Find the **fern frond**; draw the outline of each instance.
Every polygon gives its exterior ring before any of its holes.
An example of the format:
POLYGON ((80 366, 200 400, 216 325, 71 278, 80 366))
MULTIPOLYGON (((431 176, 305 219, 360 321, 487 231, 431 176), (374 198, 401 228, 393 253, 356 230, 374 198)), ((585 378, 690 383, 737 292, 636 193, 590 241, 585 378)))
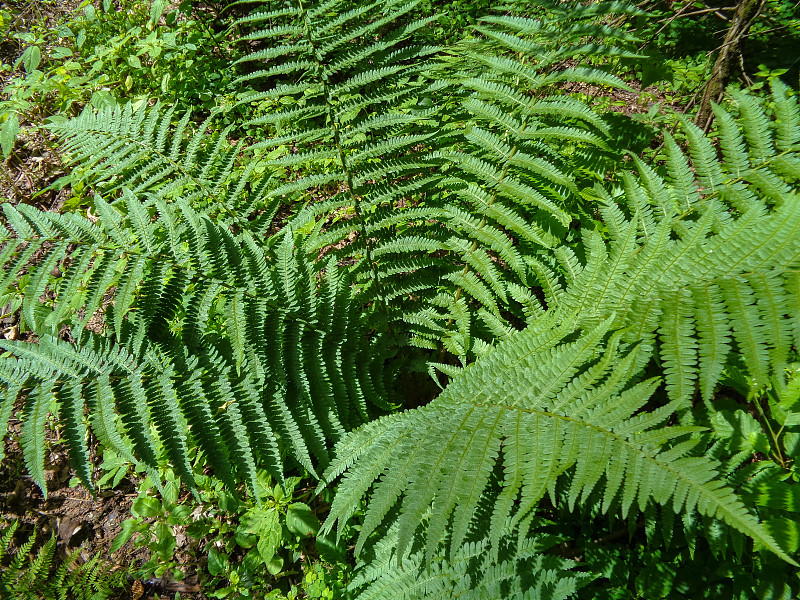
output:
POLYGON ((22 448, 25 465, 33 480, 40 488, 45 498, 47 497, 47 490, 44 472, 46 447, 45 440, 45 424, 50 411, 50 404, 52 400, 52 381, 48 384, 41 386, 36 394, 28 397, 23 413, 23 425, 20 437, 20 444, 22 448))
POLYGON ((129 578, 132 572, 131 568, 121 569, 116 565, 104 560, 100 554, 96 554, 86 562, 81 562, 80 551, 74 551, 66 557, 57 570, 48 587, 59 600, 64 600, 68 597, 80 600, 103 600, 114 597, 121 589, 129 587, 129 578))
MULTIPOLYGON (((718 198, 728 184, 711 163, 697 171, 717 188, 701 189, 676 143, 670 145, 666 181, 642 168, 647 192, 630 176, 625 179, 632 215, 628 216, 608 199, 601 210, 612 241, 606 244, 598 233, 584 232, 585 264, 561 252, 569 283, 564 292, 552 293, 558 305, 466 368, 438 398, 422 409, 380 419, 345 437, 337 447, 337 457, 322 478, 325 484, 344 473, 325 531, 347 521, 357 503, 373 489, 356 548, 361 551, 370 535, 389 518, 398 527, 397 556, 401 558, 410 550, 415 534, 423 535, 427 562, 443 538, 459 549, 490 487, 490 472, 502 461, 506 475, 499 488, 490 536, 497 542, 497 528, 507 519, 522 524, 546 492, 554 499, 557 481, 568 478, 567 508, 586 502, 596 488, 602 497, 602 510, 645 511, 651 502, 671 507, 674 513, 699 514, 718 519, 763 544, 786 560, 792 561, 719 476, 715 461, 694 452, 697 439, 680 440, 697 430, 662 426, 668 417, 689 404, 702 371, 704 396, 709 397, 735 341, 757 386, 782 373, 796 320, 782 274, 795 271, 800 256, 800 202, 794 190, 772 205, 753 203, 739 215, 725 215, 718 198), (659 353, 671 402, 660 409, 644 409, 660 381, 639 381, 653 351, 659 353), (639 216, 649 198, 664 217, 639 216), (577 339, 570 328, 578 326, 583 330, 577 339), (568 327, 559 333, 554 324, 560 322, 568 327), (674 206, 688 212, 676 216, 674 206), (429 509, 430 519, 419 527, 429 509)), ((769 166, 770 152, 756 147, 750 174, 739 168, 737 177, 755 179, 754 173, 769 166)), ((708 145, 692 132, 696 160, 711 162, 708 145)), ((542 263, 536 272, 544 283, 555 277, 542 263)), ((728 133, 728 145, 747 149, 747 143, 728 133)), ((766 118, 750 116, 748 127, 765 127, 766 118)), ((762 179, 754 186, 753 195, 764 194, 762 179)))
POLYGON ((42 544, 37 544, 37 533, 36 529, 10 554, 11 542, 20 525, 20 521, 14 520, 4 526, 0 536, 0 562, 7 556, 11 557, 0 571, 0 593, 5 597, 13 597, 22 600, 34 600, 44 597, 56 597, 54 589, 50 589, 47 584, 53 565, 56 546, 56 539, 54 534, 42 544))
MULTIPOLYGON (((640 198, 649 197, 653 208, 666 217, 639 232, 635 214, 630 221, 603 208, 607 223, 614 228, 614 240, 608 248, 595 237, 587 238, 588 262, 573 282, 571 291, 563 301, 582 315, 581 322, 588 324, 611 312, 628 315, 625 322, 635 330, 632 341, 661 331, 662 343, 659 352, 667 371, 668 390, 673 398, 690 398, 697 380, 704 397, 709 398, 731 351, 731 339, 745 356, 748 373, 758 382, 766 382, 772 374, 782 373, 793 332, 793 313, 788 301, 790 294, 779 274, 795 270, 798 257, 796 218, 800 205, 796 190, 782 195, 771 211, 766 204, 737 194, 740 217, 734 218, 725 211, 723 202, 734 197, 726 191, 758 179, 754 174, 771 168, 767 159, 757 165, 737 164, 735 181, 710 164, 698 165, 696 173, 715 185, 706 187, 694 177, 676 145, 669 143, 673 157, 668 162, 669 179, 663 180, 640 165, 646 195, 630 178, 625 186, 632 205, 642 207, 640 198), (692 216, 673 214, 680 206, 692 216), (676 240, 670 237, 673 228, 680 235, 676 240)), ((738 147, 745 142, 736 133, 736 119, 718 107, 722 135, 729 147, 738 147)), ((712 158, 707 145, 689 125, 690 150, 694 159, 709 164, 712 158)), ((750 183, 749 195, 755 199, 768 195, 760 184, 750 183)), ((727 157, 719 163, 723 170, 730 167, 727 157)), ((747 145, 742 145, 739 157, 747 157, 747 145)))
MULTIPOLYGON (((138 197, 163 198, 182 190, 185 198, 201 198, 213 210, 223 209, 226 218, 241 222, 243 218, 235 209, 240 201, 232 192, 236 187, 233 183, 233 160, 237 153, 226 137, 230 129, 213 131, 214 114, 204 121, 193 134, 188 134, 190 114, 186 113, 176 125, 172 126, 173 109, 164 111, 158 102, 153 108, 144 103, 134 111, 130 104, 123 106, 115 105, 98 110, 88 107, 77 117, 47 126, 60 138, 71 161, 80 163, 95 186, 110 194, 125 188, 138 197), (188 143, 184 142, 184 134, 189 135, 188 143)), ((142 213, 131 217, 146 217, 142 213)), ((145 237, 141 241, 146 244, 149 240, 145 237)), ((146 228, 138 231, 144 235, 146 228)), ((250 203, 258 201, 251 197, 250 203)))
MULTIPOLYGON (((61 276, 69 281, 56 286, 55 306, 37 308, 51 329, 39 328, 38 343, 2 340, 4 354, 0 376, 5 382, 1 416, 7 421, 20 391, 24 399, 22 444, 26 462, 37 483, 44 486, 44 425, 53 399, 64 428, 63 434, 81 480, 90 484, 83 412, 89 406, 89 426, 104 446, 131 461, 140 461, 153 475, 163 451, 188 485, 192 484, 189 448, 194 442, 213 465, 218 476, 232 487, 241 479, 256 494, 256 464, 269 468, 279 482, 282 477, 282 453, 291 453, 313 474, 316 460, 326 464, 329 443, 369 417, 368 407, 390 408, 385 389, 372 380, 371 360, 384 361, 384 354, 375 347, 342 347, 346 339, 361 340, 367 333, 360 318, 341 318, 354 310, 349 279, 329 267, 335 291, 325 286, 317 290, 317 272, 309 266, 289 230, 275 249, 245 233, 235 238, 225 224, 216 224, 181 201, 179 211, 160 201, 152 217, 146 204, 126 192, 127 215, 107 203, 100 218, 104 231, 79 226, 68 229, 78 236, 92 231, 92 245, 73 237, 45 240, 35 237, 53 221, 46 213, 4 207, 20 228, 17 234, 34 233, 25 243, 50 252, 57 263, 72 243, 85 250, 72 252, 76 265, 61 276), (110 294, 113 300, 114 341, 80 329, 79 310, 89 311, 110 294), (81 287, 87 279, 84 306, 60 294, 81 287), (73 343, 55 337, 63 322, 72 324, 73 343), (327 381, 350 382, 325 393, 327 381), (27 231, 22 222, 36 226, 27 231)), ((11 238, 14 250, 5 254, 12 266, 20 264, 18 238, 11 238)))
MULTIPOLYGON (((606 320, 573 342, 554 340, 553 319, 546 318, 518 334, 466 369, 432 404, 411 413, 379 419, 346 438, 337 449, 337 457, 322 478, 327 483, 347 469, 323 531, 330 530, 336 521, 345 523, 357 502, 379 477, 357 544, 358 551, 392 508, 399 503, 397 554, 399 560, 407 553, 418 525, 429 506, 433 510, 425 531, 425 560, 429 562, 453 514, 459 533, 452 546, 459 549, 468 524, 472 522, 495 461, 516 456, 515 444, 524 444, 527 450, 521 488, 519 475, 502 483, 522 501, 513 516, 521 520, 566 470, 576 467, 570 488, 570 504, 588 495, 597 484, 604 488, 605 510, 617 505, 626 514, 635 502, 640 511, 651 501, 670 506, 676 512, 699 512, 722 520, 766 546, 786 560, 792 561, 716 474, 713 461, 687 454, 693 443, 663 447, 650 433, 672 413, 641 412, 659 382, 628 383, 637 368, 636 347, 624 355, 611 343, 595 369, 592 362, 613 319, 606 320), (619 361, 622 368, 609 376, 609 367, 619 361)), ((671 411, 682 405, 674 402, 671 411)))
POLYGON ((521 599, 526 598, 568 598, 591 580, 593 576, 570 570, 577 566, 576 562, 545 553, 557 540, 543 536, 533 536, 518 545, 512 535, 504 540, 504 560, 498 561, 491 558, 490 548, 485 541, 473 542, 461 546, 456 554, 448 559, 441 551, 426 568, 422 551, 417 551, 406 559, 402 568, 397 566, 394 549, 397 533, 394 528, 370 550, 369 558, 360 562, 356 575, 350 585, 350 590, 357 592, 360 599, 373 600, 392 597, 406 600, 452 598, 454 594, 466 599, 491 598, 521 599))

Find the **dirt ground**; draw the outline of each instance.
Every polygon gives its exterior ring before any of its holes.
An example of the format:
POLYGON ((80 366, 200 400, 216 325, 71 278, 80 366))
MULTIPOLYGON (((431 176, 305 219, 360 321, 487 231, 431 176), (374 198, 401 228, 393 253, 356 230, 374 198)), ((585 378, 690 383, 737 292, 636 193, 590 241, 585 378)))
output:
MULTIPOLYGON (((83 564, 98 554, 111 568, 124 570, 142 563, 150 557, 147 548, 136 548, 132 540, 112 555, 110 549, 114 539, 121 532, 121 522, 130 517, 130 507, 136 495, 134 482, 127 478, 122 480, 116 489, 97 490, 94 496, 80 484, 71 488, 69 484, 75 473, 69 466, 66 450, 52 429, 48 430, 48 441, 51 449, 45 471, 48 495, 46 500, 38 487, 25 472, 23 458, 18 442, 20 422, 12 419, 4 444, 5 457, 0 465, 0 529, 14 520, 21 521, 12 550, 36 531, 38 545, 53 535, 56 539, 56 555, 60 563, 68 554, 79 553, 75 565, 83 564)), ((130 576, 128 589, 120 590, 117 599, 148 600, 156 595, 173 597, 176 590, 184 600, 205 598, 200 593, 196 578, 189 574, 182 582, 158 579, 139 581, 130 576)), ((188 548, 179 546, 175 558, 189 560, 188 548)))

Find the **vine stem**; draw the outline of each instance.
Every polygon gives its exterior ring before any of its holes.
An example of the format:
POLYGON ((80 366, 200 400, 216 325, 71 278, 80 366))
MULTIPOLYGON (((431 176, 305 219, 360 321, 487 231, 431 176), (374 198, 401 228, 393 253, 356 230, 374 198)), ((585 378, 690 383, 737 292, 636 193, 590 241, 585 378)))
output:
POLYGON ((770 420, 761 404, 761 399, 757 397, 753 397, 752 400, 761 416, 763 423, 770 435, 772 449, 772 453, 774 457, 783 469, 787 468, 787 462, 781 451, 779 440, 771 425, 770 420))

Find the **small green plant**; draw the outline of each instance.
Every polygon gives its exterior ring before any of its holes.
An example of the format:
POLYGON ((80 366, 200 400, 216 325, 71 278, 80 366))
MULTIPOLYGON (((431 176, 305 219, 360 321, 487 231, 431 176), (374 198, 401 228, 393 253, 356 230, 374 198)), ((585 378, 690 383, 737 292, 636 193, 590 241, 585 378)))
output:
MULTIPOLYGON (((114 553, 132 539, 136 548, 146 547, 150 552, 150 559, 138 567, 136 575, 142 579, 163 578, 169 571, 169 576, 176 581, 182 580, 185 574, 175 557, 175 551, 177 546, 175 529, 185 525, 194 505, 181 495, 181 487, 172 469, 164 467, 159 470, 157 497, 153 495, 154 480, 148 476, 137 482, 138 495, 131 505, 131 518, 122 522, 122 530, 113 541, 110 551, 114 553)), ((113 473, 114 486, 130 471, 131 463, 106 450, 103 455, 111 454, 114 459, 106 464, 106 472, 99 481, 107 481, 113 473)), ((142 469, 137 467, 134 471, 134 478, 142 469)))
POLYGON ((751 90, 758 90, 763 88, 782 76, 789 71, 785 68, 772 69, 761 63, 754 75, 760 79, 754 83, 750 87, 751 90))
POLYGON ((32 553, 36 540, 36 534, 35 530, 15 551, 11 550, 12 541, 19 526, 19 521, 13 521, 3 528, 0 534, 0 598, 12 597, 26 600, 35 598, 36 581, 47 580, 51 569, 56 540, 53 535, 34 553, 32 553))
MULTIPOLYGON (((5 99, 0 98, 0 154, 4 159, 10 155, 21 128, 46 124, 53 115, 74 116, 76 107, 89 103, 96 108, 113 105, 119 99, 128 98, 139 105, 155 95, 186 110, 193 108, 212 109, 232 91, 233 72, 229 65, 232 55, 220 53, 218 42, 226 33, 226 28, 216 32, 192 17, 192 5, 186 2, 166 13, 167 3, 162 0, 153 0, 150 4, 125 0, 118 9, 111 2, 104 2, 100 11, 87 0, 79 6, 79 12, 54 29, 37 26, 25 31, 9 31, 10 37, 24 48, 14 63, 0 63, 0 71, 15 73, 2 91, 5 99)), ((0 27, 10 27, 13 22, 7 10, 0 18, 0 27)))
POLYGON ((147 547, 151 558, 138 568, 137 575, 143 579, 164 577, 167 573, 177 581, 183 580, 185 567, 175 557, 177 531, 191 539, 190 550, 196 557, 197 571, 208 596, 212 598, 250 598, 277 588, 289 594, 293 588, 307 585, 319 587, 333 576, 341 588, 343 574, 349 568, 345 561, 345 550, 328 537, 318 537, 320 522, 312 508, 301 500, 309 500, 312 490, 301 477, 288 477, 283 484, 273 484, 267 471, 259 470, 257 477, 260 502, 235 495, 218 481, 201 473, 194 473, 198 486, 196 495, 182 494, 179 480, 171 469, 163 469, 164 482, 157 496, 149 478, 138 484, 139 493, 131 508, 132 517, 123 522, 121 532, 113 542, 111 550, 116 551, 130 541, 137 547, 147 547), (320 557, 329 565, 324 569, 310 558, 320 557))
POLYGON ((0 527, 0 598, 22 600, 105 600, 116 596, 118 592, 128 586, 129 569, 119 568, 98 554, 82 563, 79 550, 71 553, 57 567, 54 558, 56 543, 55 535, 50 536, 43 544, 37 545, 37 534, 36 529, 13 550, 13 542, 21 523, 15 520, 0 527))

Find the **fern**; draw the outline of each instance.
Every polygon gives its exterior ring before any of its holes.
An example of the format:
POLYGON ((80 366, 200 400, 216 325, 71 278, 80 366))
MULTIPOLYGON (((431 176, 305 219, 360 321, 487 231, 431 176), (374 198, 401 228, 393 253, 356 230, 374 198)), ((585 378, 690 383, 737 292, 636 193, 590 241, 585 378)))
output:
MULTIPOLYGON (((73 214, 65 217, 28 208, 3 207, 18 229, 8 243, 19 244, 27 232, 48 231, 53 224, 68 221, 80 235, 91 230, 94 244, 84 244, 85 252, 96 252, 93 263, 110 272, 90 294, 102 297, 115 282, 119 300, 110 307, 115 336, 108 338, 72 327, 68 342, 60 338, 62 320, 53 322, 52 314, 73 314, 69 325, 81 325, 73 297, 61 298, 61 289, 73 289, 81 270, 43 279, 56 291, 54 311, 37 303, 39 343, 1 341, 0 346, 9 354, 0 367, 0 377, 9 383, 8 408, 21 391, 26 398, 22 441, 27 467, 44 492, 44 424, 54 398, 71 457, 85 483, 90 485, 82 406, 89 404, 90 428, 104 445, 131 460, 141 460, 153 475, 161 446, 187 484, 192 485, 188 440, 199 446, 219 477, 233 487, 238 477, 255 491, 255 466, 258 461, 282 478, 282 453, 287 453, 312 473, 327 462, 329 444, 355 425, 371 418, 371 412, 390 408, 380 373, 363 367, 386 358, 379 336, 366 348, 354 345, 367 334, 353 310, 348 278, 329 262, 320 287, 317 272, 309 267, 288 228, 271 255, 248 233, 235 238, 225 226, 216 225, 181 202, 179 210, 157 200, 158 219, 146 218, 147 206, 125 191, 126 216, 98 198, 104 231, 73 214)), ((62 261, 64 243, 50 247, 50 254, 62 261)), ((47 241, 34 237, 25 242, 46 250, 47 241)), ((80 245, 70 258, 79 264, 80 245)), ((74 246, 86 239, 68 238, 74 246)))
MULTIPOLYGON (((177 196, 212 214, 221 213, 224 219, 241 226, 248 223, 247 216, 257 214, 267 227, 277 206, 264 198, 264 187, 258 184, 254 172, 258 167, 258 161, 253 161, 239 173, 234 170, 234 161, 239 155, 238 145, 229 143, 230 126, 220 131, 214 127, 218 112, 213 112, 192 131, 191 113, 186 113, 173 125, 174 107, 163 110, 159 103, 152 107, 144 103, 134 109, 131 104, 109 106, 96 111, 89 106, 76 118, 52 123, 48 128, 63 141, 72 161, 80 165, 80 173, 90 184, 108 195, 126 188, 137 198, 147 197, 152 201, 177 196)), ((150 218, 140 212, 129 215, 134 218, 150 218)))
POLYGON ((592 579, 590 575, 573 570, 577 565, 574 561, 544 553, 559 541, 556 537, 543 535, 529 537, 518 545, 515 536, 508 535, 503 540, 502 554, 506 559, 496 564, 485 540, 464 544, 449 560, 440 552, 426 569, 422 551, 414 552, 400 569, 395 560, 396 530, 391 530, 359 563, 357 575, 350 584, 350 588, 360 600, 375 600, 391 597, 405 600, 449 598, 456 597, 468 599, 487 598, 519 599, 524 598, 568 598, 592 579))
MULTIPOLYGON (((317 223, 311 248, 326 251, 341 261, 355 262, 356 281, 363 282, 362 300, 381 308, 379 323, 411 334, 413 344, 428 348, 443 345, 463 360, 473 352, 473 336, 491 338, 510 327, 501 314, 500 303, 522 315, 508 297, 508 286, 514 286, 521 305, 530 305, 532 297, 521 293, 528 283, 528 268, 515 244, 553 246, 572 218, 563 207, 566 195, 578 195, 576 184, 549 159, 557 155, 555 138, 571 138, 572 143, 603 146, 604 124, 585 104, 553 94, 555 83, 566 81, 594 81, 624 86, 620 80, 592 69, 575 69, 550 79, 537 69, 500 55, 489 61, 486 48, 470 49, 468 57, 486 59, 486 74, 467 77, 457 69, 443 69, 424 60, 438 49, 421 46, 406 38, 430 20, 407 20, 416 3, 392 3, 387 6, 367 5, 349 10, 348 4, 331 2, 322 10, 298 8, 257 12, 240 23, 247 27, 264 26, 244 37, 251 42, 268 40, 271 45, 238 61, 244 65, 267 60, 270 68, 253 70, 240 81, 262 82, 266 90, 252 93, 255 100, 288 102, 289 108, 257 118, 254 123, 277 123, 276 136, 255 146, 280 148, 291 141, 299 150, 271 162, 272 166, 303 165, 313 173, 272 190, 273 195, 287 196, 322 186, 345 190, 298 213, 291 223, 298 228, 317 223), (431 127, 454 117, 435 107, 439 94, 448 94, 476 113, 465 133, 431 127), (526 87, 516 92, 507 85, 509 75, 519 79, 519 70, 527 73, 526 87), (365 35, 391 24, 395 29, 373 44, 365 35), (288 73, 309 83, 300 87, 285 82, 288 73), (352 220, 339 218, 342 211, 352 211, 352 220), (362 44, 364 51, 351 51, 351 43, 362 44), (436 80, 421 77, 429 69, 436 80), (318 168, 331 160, 335 166, 318 168)), ((506 53, 537 23, 532 21, 497 18, 492 21, 513 31, 498 35, 496 55, 506 53)), ((546 34, 525 46, 530 56, 541 55, 546 34)), ((580 60, 588 48, 579 44, 561 56, 580 60)), ((596 29, 577 28, 567 36, 576 41, 596 29)), ((590 12, 577 11, 575 22, 587 21, 590 12)))
POLYGON ((32 553, 38 536, 35 531, 12 553, 12 541, 21 523, 15 520, 2 529, 0 536, 0 592, 3 598, 17 598, 21 600, 64 600, 68 598, 76 600, 106 600, 128 586, 128 570, 118 569, 99 554, 92 557, 88 562, 80 563, 80 551, 75 551, 62 561, 55 561, 56 537, 51 536, 32 553), (55 562, 61 562, 56 569, 55 562))
POLYGON ((103 559, 101 555, 95 555, 87 561, 79 564, 79 552, 70 553, 58 568, 49 586, 53 591, 53 598, 64 600, 68 598, 94 600, 103 600, 114 597, 120 590, 129 588, 130 575, 131 569, 117 569, 114 565, 103 559))
POLYGON ((79 477, 91 486, 86 433, 151 473, 165 457, 192 488, 192 449, 230 489, 242 482, 256 495, 256 467, 265 466, 279 482, 286 467, 298 466, 338 487, 324 532, 362 517, 356 548, 363 562, 351 590, 364 596, 568 597, 591 579, 551 550, 554 539, 538 529, 545 511, 645 524, 647 539, 669 542, 681 530, 690 547, 702 536, 721 553, 743 553, 746 536, 793 565, 792 549, 765 516, 768 508, 754 490, 778 477, 697 424, 696 412, 712 413, 719 384, 738 376, 752 396, 767 384, 779 389, 800 344, 800 198, 800 113, 795 95, 777 81, 768 104, 732 90, 730 105, 714 107, 717 129, 710 137, 685 120, 655 162, 614 160, 605 118, 563 90, 571 82, 623 87, 625 83, 586 63, 591 55, 631 57, 631 36, 602 19, 638 9, 618 3, 538 3, 536 19, 520 2, 484 19, 473 38, 447 51, 427 45, 421 33, 431 19, 413 19, 417 3, 359 4, 333 0, 262 7, 238 23, 252 52, 241 61, 241 85, 255 86, 241 101, 260 107, 250 124, 265 136, 241 156, 209 119, 188 136, 189 119, 158 108, 119 107, 53 126, 98 190, 93 202, 99 221, 5 205, 0 297, 14 302, 35 342, 1 341, 2 423, 17 409, 23 421, 21 443, 28 470, 44 490, 44 422, 54 409, 79 477), (398 369, 429 369, 450 379, 441 394, 422 408, 387 415, 403 399, 398 369))
MULTIPOLYGON (((681 511, 717 517, 791 561, 729 488, 717 477, 714 461, 693 454, 692 428, 662 426, 666 420, 689 405, 699 378, 706 394, 715 386, 734 339, 756 385, 782 373, 797 314, 786 299, 785 276, 791 281, 800 259, 800 203, 793 192, 771 211, 755 207, 736 218, 729 217, 714 230, 714 220, 724 214, 713 197, 697 203, 695 216, 673 210, 662 220, 642 219, 641 193, 632 177, 627 178, 632 220, 610 201, 601 212, 613 237, 608 245, 594 232, 584 233, 587 261, 565 289, 555 293, 556 307, 458 375, 437 399, 423 409, 380 419, 343 439, 323 480, 328 483, 344 472, 325 530, 345 521, 377 480, 357 546, 359 550, 395 505, 399 504, 397 553, 404 556, 426 509, 433 508, 426 530, 426 560, 430 560, 452 517, 452 550, 459 548, 485 494, 495 461, 503 460, 505 475, 492 517, 492 541, 497 545, 499 526, 509 517, 522 522, 546 492, 552 495, 558 478, 569 472, 569 507, 586 500, 596 486, 602 486, 602 510, 644 511, 651 500, 681 511), (670 403, 653 410, 643 410, 659 380, 638 381, 654 350, 660 354, 670 403), (713 317, 695 328, 701 317, 713 317)), ((652 196, 663 196, 675 188, 650 178, 652 196)))
MULTIPOLYGON (((752 166, 749 175, 740 170, 734 181, 719 179, 714 187, 705 187, 702 178, 711 157, 702 150, 708 143, 699 140, 695 126, 687 124, 694 165, 701 180, 688 189, 698 198, 687 212, 678 201, 668 210, 658 198, 675 197, 678 184, 688 166, 684 159, 672 159, 666 182, 640 165, 645 191, 629 181, 629 212, 643 223, 639 231, 612 209, 603 209, 606 221, 618 230, 609 250, 597 250, 612 260, 590 259, 571 291, 560 302, 578 313, 585 324, 611 312, 626 313, 622 322, 634 332, 629 339, 651 339, 657 325, 661 335, 660 358, 665 368, 668 393, 677 400, 690 399, 699 380, 705 400, 709 399, 734 344, 745 358, 747 370, 758 384, 766 383, 771 375, 783 372, 791 344, 795 343, 791 283, 798 259, 794 242, 798 192, 780 189, 781 202, 769 208, 759 200, 779 192, 764 188, 771 166, 767 161, 752 166), (739 218, 733 218, 720 201, 734 187, 756 198, 739 218), (659 223, 647 214, 658 206, 666 218, 659 223), (652 200, 650 208, 635 199, 649 196, 652 200), (680 237, 674 240, 670 229, 680 237), (594 281, 605 281, 601 288, 594 281)), ((775 103, 791 103, 782 84, 775 84, 775 103)), ((763 109, 758 109, 766 130, 761 137, 769 141, 773 125, 763 109)), ((783 158, 788 162, 796 161, 798 148, 783 150, 783 158)), ((725 129, 721 141, 736 135, 736 130, 725 129)), ((734 118, 718 106, 717 113, 729 120, 734 118)), ((721 171, 730 167, 722 160, 716 168, 721 171)), ((755 117, 742 117, 743 130, 750 126, 745 122, 755 117)), ((787 130, 785 123, 776 122, 777 126, 787 130)), ((800 134, 795 124, 795 138, 800 134)), ((587 246, 600 248, 593 242, 587 246)))
POLYGON ((43 545, 36 550, 35 554, 31 554, 36 538, 36 531, 19 545, 15 552, 11 553, 11 542, 19 526, 19 521, 13 521, 3 529, 0 538, 0 594, 4 597, 14 597, 22 600, 35 599, 38 595, 35 591, 38 587, 37 582, 47 579, 50 571, 56 544, 55 536, 51 536, 43 545))
POLYGON ((398 232, 398 222, 382 221, 396 201, 422 194, 437 179, 418 175, 420 169, 435 166, 425 152, 413 149, 430 143, 435 132, 425 124, 435 116, 435 110, 418 109, 413 105, 443 86, 421 80, 427 58, 437 50, 409 40, 414 32, 426 26, 433 18, 414 20, 408 18, 418 2, 395 2, 354 7, 345 2, 328 2, 322 7, 307 8, 298 2, 293 8, 277 11, 257 11, 239 23, 253 30, 243 38, 255 42, 268 41, 271 45, 239 60, 245 66, 267 60, 270 68, 256 69, 240 78, 241 82, 259 82, 265 91, 253 92, 246 100, 268 100, 289 106, 253 120, 252 124, 276 125, 273 136, 254 146, 285 148, 289 142, 299 149, 269 163, 274 168, 301 166, 313 173, 270 190, 270 196, 287 200, 312 188, 341 189, 329 201, 297 215, 290 225, 296 228, 306 227, 313 218, 321 228, 335 211, 352 210, 353 223, 345 223, 309 240, 308 251, 316 253, 342 241, 355 229, 357 236, 331 255, 341 259, 355 255, 373 287, 363 304, 373 303, 385 327, 398 318, 385 287, 386 273, 382 272, 390 253, 414 250, 413 234, 397 240, 397 250, 380 246, 388 231, 398 232), (290 81, 304 80, 302 86, 285 82, 290 81), (402 188, 394 190, 402 179, 402 188))
POLYGON ((674 511, 698 512, 719 518, 789 559, 730 489, 717 479, 712 460, 687 454, 696 444, 690 439, 672 445, 667 443, 691 434, 694 428, 660 427, 682 405, 677 401, 651 412, 640 412, 658 385, 657 379, 630 384, 645 351, 639 345, 624 354, 619 351, 620 335, 613 336, 603 355, 596 356, 610 325, 610 318, 572 342, 563 340, 574 328, 555 325, 555 319, 546 317, 465 370, 433 403, 413 413, 379 419, 346 438, 337 448, 337 459, 325 475, 326 482, 348 467, 350 473, 340 483, 326 528, 330 529, 337 520, 345 522, 375 479, 379 477, 357 545, 358 551, 396 502, 400 502, 397 551, 403 557, 426 509, 432 505, 431 519, 426 528, 426 561, 430 559, 453 514, 452 549, 459 549, 482 499, 495 461, 502 458, 506 475, 491 519, 496 544, 498 525, 510 517, 520 523, 569 468, 575 467, 569 490, 569 505, 586 498, 596 485, 603 485, 603 510, 644 510, 650 500, 671 505, 674 511))

